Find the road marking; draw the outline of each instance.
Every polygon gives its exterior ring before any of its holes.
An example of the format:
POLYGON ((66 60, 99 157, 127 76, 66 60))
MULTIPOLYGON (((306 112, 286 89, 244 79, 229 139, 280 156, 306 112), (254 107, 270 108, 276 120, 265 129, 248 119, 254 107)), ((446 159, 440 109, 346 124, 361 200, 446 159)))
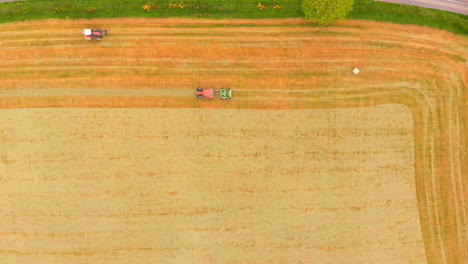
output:
POLYGON ((451 0, 444 0, 447 1, 452 2, 465 5, 468 5, 468 3, 462 2, 451 0))

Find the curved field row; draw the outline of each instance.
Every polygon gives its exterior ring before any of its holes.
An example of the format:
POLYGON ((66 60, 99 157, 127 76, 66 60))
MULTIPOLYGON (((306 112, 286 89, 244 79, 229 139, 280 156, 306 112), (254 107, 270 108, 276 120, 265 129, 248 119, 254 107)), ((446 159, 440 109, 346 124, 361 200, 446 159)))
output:
POLYGON ((461 263, 468 255, 467 173, 468 169, 467 102, 467 39, 438 30, 415 26, 405 26, 365 21, 348 21, 338 26, 325 29, 312 27, 307 21, 298 19, 278 20, 240 20, 136 19, 103 19, 66 21, 44 20, 0 25, 3 38, 0 42, 0 109, 56 107, 109 108, 219 108, 244 109, 319 109, 363 107, 384 104, 405 104, 411 111, 414 117, 416 186, 420 221, 428 263, 461 263), (197 87, 233 87, 234 99, 230 101, 206 101, 194 99, 193 90, 197 87), (100 42, 81 40, 80 31, 86 27, 109 29, 109 36, 100 42), (355 65, 361 69, 361 74, 354 76, 350 72, 355 65), (25 96, 31 89, 38 90, 34 95, 25 96))

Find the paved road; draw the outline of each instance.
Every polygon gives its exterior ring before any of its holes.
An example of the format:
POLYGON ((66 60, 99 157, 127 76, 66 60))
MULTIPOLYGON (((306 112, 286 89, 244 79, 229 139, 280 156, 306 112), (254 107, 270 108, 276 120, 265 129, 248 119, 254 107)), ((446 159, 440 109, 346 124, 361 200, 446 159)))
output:
MULTIPOLYGON (((406 4, 419 6, 431 8, 444 10, 463 14, 468 15, 468 0, 377 0, 379 1, 406 4)), ((0 0, 0 2, 7 2, 18 1, 18 0, 0 0)))
POLYGON ((430 8, 444 10, 463 14, 468 15, 468 0, 376 0, 379 1, 397 3, 412 5, 420 6, 430 8))

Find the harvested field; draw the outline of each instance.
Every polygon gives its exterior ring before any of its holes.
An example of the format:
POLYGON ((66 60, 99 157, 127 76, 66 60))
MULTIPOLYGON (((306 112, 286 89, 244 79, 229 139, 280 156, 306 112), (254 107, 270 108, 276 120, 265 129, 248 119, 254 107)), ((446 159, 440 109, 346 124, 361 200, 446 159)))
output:
POLYGON ((425 263, 425 255, 418 215, 414 177, 413 121, 411 112, 404 106, 395 104, 361 108, 314 110, 182 109, 20 109, 0 111, 5 129, 14 133, 5 138, 2 148, 7 149, 7 172, 0 185, 7 203, 3 203, 0 211, 8 227, 1 240, 2 256, 14 263, 40 259, 42 263, 126 263, 130 262, 161 263, 233 263, 285 263, 324 259, 337 263, 347 260, 353 263, 425 263), (51 124, 46 127, 40 124, 46 120, 51 124))
POLYGON ((325 29, 314 27, 303 20, 257 20, 103 19, 65 21, 45 20, 0 25, 0 110, 0 257, 10 263, 150 263, 268 263, 272 262, 381 263, 462 263, 468 255, 466 198, 468 159, 466 68, 467 39, 443 31, 420 27, 353 21, 325 29), (195 87, 232 87, 235 97, 230 101, 194 99, 195 87), (84 27, 109 29, 109 36, 101 42, 81 40, 80 33, 84 27), (356 65, 362 73, 354 77, 350 71, 356 65))

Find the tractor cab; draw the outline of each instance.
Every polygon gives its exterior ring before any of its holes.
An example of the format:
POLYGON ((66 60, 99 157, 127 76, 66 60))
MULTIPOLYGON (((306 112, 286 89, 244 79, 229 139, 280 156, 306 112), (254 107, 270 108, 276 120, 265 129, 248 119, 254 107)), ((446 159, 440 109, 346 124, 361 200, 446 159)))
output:
POLYGON ((82 33, 84 37, 84 39, 89 40, 93 39, 92 38, 92 30, 90 29, 84 29, 82 33))

